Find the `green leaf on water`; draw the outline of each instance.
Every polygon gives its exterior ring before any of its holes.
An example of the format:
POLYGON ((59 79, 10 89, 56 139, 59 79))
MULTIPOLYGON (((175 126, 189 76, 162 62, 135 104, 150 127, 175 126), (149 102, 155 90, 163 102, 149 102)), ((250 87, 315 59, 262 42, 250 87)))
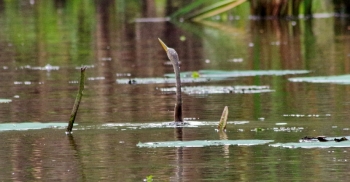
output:
POLYGON ((197 71, 193 71, 195 72, 192 72, 192 78, 199 78, 200 76, 200 75, 197 71))
MULTIPOLYGON (((213 126, 213 127, 217 126, 217 121, 187 121, 186 122, 187 118, 183 118, 186 120, 180 125, 178 125, 177 122, 163 122, 143 123, 106 123, 101 125, 93 126, 93 128, 104 129, 117 129, 119 128, 136 130, 134 129, 140 129, 161 128, 172 128, 176 127, 187 128, 195 128, 203 126, 213 126)), ((248 124, 250 122, 248 121, 228 121, 227 124, 238 125, 248 124)))
POLYGON ((148 182, 152 182, 153 180, 153 175, 150 175, 146 177, 146 181, 148 182))
MULTIPOLYGON (((305 74, 310 72, 306 70, 253 70, 233 71, 211 70, 198 70, 200 71, 195 71, 181 72, 180 74, 182 83, 198 83, 212 81, 216 81, 225 80, 231 78, 239 77, 258 76, 278 76, 294 74, 305 74)), ((176 83, 175 74, 171 73, 172 74, 164 74, 165 78, 160 77, 150 78, 122 78, 115 80, 119 84, 153 84, 176 83)))
MULTIPOLYGON (((245 85, 238 85, 234 86, 188 86, 182 87, 182 92, 183 92, 190 95, 198 95, 219 94, 233 94, 231 93, 238 94, 252 94, 259 93, 274 92, 274 90, 271 90, 269 86, 246 85, 245 85)), ((165 88, 160 88, 160 91, 165 92, 176 92, 176 87, 169 87, 165 88)))
POLYGON ((63 129, 65 128, 67 124, 65 123, 49 123, 31 122, 27 122, 23 123, 1 123, 0 126, 0 131, 4 131, 19 130, 31 130, 35 129, 52 128, 58 128, 63 129))
MULTIPOLYGON (((127 78, 118 79, 115 81, 119 84, 166 84, 168 83, 175 84, 176 82, 175 78, 162 78, 158 77, 160 78, 135 78, 131 79, 127 78)), ((209 78, 195 78, 189 77, 187 78, 183 77, 185 78, 181 78, 181 82, 184 83, 195 83, 206 82, 211 81, 207 79, 209 78)))
MULTIPOLYGON (((336 142, 331 139, 335 138, 342 138, 340 137, 328 137, 326 138, 330 138, 329 141, 325 142, 318 142, 320 141, 312 142, 302 142, 296 143, 298 142, 292 143, 279 143, 269 144, 269 146, 273 147, 292 148, 331 148, 346 148, 350 147, 350 142, 349 140, 340 142, 336 142)), ((350 136, 345 136, 345 138, 350 138, 350 136)))
POLYGON ((268 143, 273 142, 273 140, 195 140, 191 141, 175 141, 155 142, 151 142, 141 143, 141 142, 136 145, 138 147, 158 148, 159 147, 198 147, 215 146, 230 145, 245 146, 260 145, 268 143))
MULTIPOLYGON (((310 72, 311 71, 305 70, 237 70, 233 71, 213 70, 199 70, 198 73, 199 73, 201 78, 206 78, 210 79, 219 78, 228 78, 237 77, 258 76, 278 76, 287 75, 302 74, 306 74, 310 72)), ((191 72, 181 72, 180 75, 183 78, 187 78, 192 76, 193 71, 189 71, 191 72)), ((166 77, 174 78, 176 74, 172 73, 170 74, 165 74, 166 77)))
POLYGON ((299 77, 289 78, 289 81, 296 82, 303 82, 320 83, 329 83, 346 84, 350 84, 350 75, 335 75, 333 76, 325 76, 307 77, 299 77))
POLYGON ((9 103, 13 101, 10 99, 0 99, 0 103, 9 103))
POLYGON ((225 107, 222 114, 220 121, 218 125, 218 130, 221 130, 222 131, 226 129, 227 122, 228 112, 228 108, 226 105, 225 107))
POLYGON ((258 132, 263 131, 266 129, 260 128, 254 128, 252 131, 258 132))

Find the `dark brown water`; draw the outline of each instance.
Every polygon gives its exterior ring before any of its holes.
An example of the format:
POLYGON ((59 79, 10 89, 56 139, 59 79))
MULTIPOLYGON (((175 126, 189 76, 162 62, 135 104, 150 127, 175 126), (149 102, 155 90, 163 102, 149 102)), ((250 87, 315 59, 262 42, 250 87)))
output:
POLYGON ((156 22, 150 22, 140 18, 161 16, 165 13, 151 6, 147 8, 138 2, 116 1, 34 1, 0 1, 0 99, 10 99, 11 103, 0 103, 0 120, 2 124, 27 122, 64 123, 68 121, 78 87, 79 68, 84 65, 88 66, 86 85, 73 136, 66 136, 63 129, 47 129, 16 131, 0 131, 0 180, 8 181, 141 181, 151 174, 156 181, 347 181, 349 168, 349 148, 285 149, 266 145, 248 146, 224 146, 164 148, 140 148, 135 145, 141 142, 149 142, 183 140, 215 140, 226 138, 233 140, 247 140, 251 139, 272 140, 276 143, 283 142, 298 142, 300 137, 321 135, 332 136, 349 136, 350 85, 289 82, 288 78, 298 76, 319 76, 350 74, 349 19, 330 17, 291 21, 282 20, 252 21, 244 17, 236 21, 225 23, 156 22), (178 51, 181 62, 181 71, 216 70, 311 70, 309 74, 298 75, 238 77, 222 81, 183 84, 183 86, 209 86, 268 85, 274 92, 251 94, 211 94, 193 95, 183 94, 184 116, 197 121, 218 121, 224 106, 229 106, 229 121, 249 121, 240 125, 229 125, 225 137, 215 131, 215 124, 184 129, 141 127, 141 123, 155 124, 172 121, 175 94, 161 92, 160 88, 174 87, 174 84, 118 84, 116 79, 157 78, 173 72, 172 66, 166 64, 167 58, 157 39, 161 38, 166 44, 178 51), (102 126, 107 123, 121 124, 113 127, 102 126), (257 128, 265 131, 251 131, 257 128))

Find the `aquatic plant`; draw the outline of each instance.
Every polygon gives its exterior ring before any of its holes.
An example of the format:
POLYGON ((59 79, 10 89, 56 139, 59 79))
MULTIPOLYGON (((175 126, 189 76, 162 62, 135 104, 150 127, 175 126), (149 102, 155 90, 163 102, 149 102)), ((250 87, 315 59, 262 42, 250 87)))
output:
POLYGON ((154 142, 148 142, 144 143, 140 142, 135 146, 140 147, 155 148, 170 147, 198 147, 217 146, 223 146, 230 145, 235 146, 233 145, 242 146, 246 146, 261 145, 273 142, 275 140, 192 140, 190 141, 174 141, 154 142))
MULTIPOLYGON (((214 79, 223 79, 239 77, 256 76, 280 76, 285 75, 306 74, 311 72, 308 70, 234 70, 230 71, 226 70, 198 70, 197 73, 199 74, 199 78, 206 78, 211 80, 214 79)), ((180 74, 181 78, 189 77, 191 76, 193 72, 181 72, 180 74)), ((173 74, 165 74, 165 76, 171 78, 176 76, 173 74)))
POLYGON ((0 103, 9 103, 13 101, 10 99, 4 99, 0 98, 0 103))
POLYGON ((148 182, 152 182, 153 180, 153 175, 149 175, 149 177, 148 175, 144 181, 148 182))
MULTIPOLYGON (((237 85, 233 86, 194 86, 182 87, 182 92, 183 92, 189 95, 199 95, 203 96, 211 94, 252 94, 259 93, 274 92, 269 86, 245 85, 237 85)), ((165 93, 168 92, 175 92, 175 88, 171 87, 169 88, 160 88, 159 90, 165 93)))
POLYGON ((348 148, 350 147, 350 143, 348 139, 346 139, 350 137, 348 136, 338 138, 334 137, 334 139, 331 139, 329 140, 325 138, 327 137, 321 136, 318 137, 305 137, 301 139, 300 140, 297 144, 297 142, 289 143, 276 143, 270 144, 268 145, 272 147, 287 148, 309 148, 307 149, 314 148, 348 148))
POLYGON ((319 83, 326 83, 343 84, 350 84, 350 74, 346 74, 348 75, 340 75, 322 76, 304 77, 297 77, 289 78, 288 80, 292 82, 302 82, 319 83))
POLYGON ((64 123, 50 123, 32 122, 25 122, 21 123, 0 123, 0 132, 5 131, 20 131, 35 130, 47 128, 51 128, 64 129, 64 127, 67 125, 64 123))

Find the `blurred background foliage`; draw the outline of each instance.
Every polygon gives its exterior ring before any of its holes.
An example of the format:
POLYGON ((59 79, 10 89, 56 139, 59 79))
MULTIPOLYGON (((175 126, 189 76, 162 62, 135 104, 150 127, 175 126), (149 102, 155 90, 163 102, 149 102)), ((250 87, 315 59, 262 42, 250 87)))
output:
MULTIPOLYGON (((227 23, 240 26, 247 26, 249 22, 247 19, 253 19, 285 17, 294 19, 299 16, 311 17, 318 13, 334 13, 340 16, 345 14, 349 14, 350 1, 344 0, 325 0, 321 1, 313 0, 219 0, 191 0, 181 1, 159 0, 145 0, 141 1, 133 0, 103 0, 99 1, 87 0, 76 0, 72 1, 62 0, 38 0, 22 1, 0 0, 0 22, 3 27, 0 31, 1 41, 2 46, 12 47, 12 49, 6 49, 7 54, 13 54, 16 60, 16 64, 22 65, 21 63, 29 60, 38 61, 39 65, 44 65, 48 62, 51 64, 58 64, 67 61, 76 65, 89 64, 97 53, 92 51, 96 41, 94 32, 98 32, 98 29, 107 25, 115 27, 121 31, 126 30, 128 26, 136 26, 132 23, 138 18, 161 17, 170 17, 174 23, 180 22, 195 18, 209 12, 215 13, 202 19, 204 24, 210 25, 208 21, 222 23, 227 23), (33 50, 40 54, 39 59, 31 56, 33 50), (228 6, 233 7, 227 10, 228 6)), ((133 32, 128 32, 118 33, 117 31, 116 35, 133 36, 133 32)), ((182 25, 184 29, 188 25, 182 25)))

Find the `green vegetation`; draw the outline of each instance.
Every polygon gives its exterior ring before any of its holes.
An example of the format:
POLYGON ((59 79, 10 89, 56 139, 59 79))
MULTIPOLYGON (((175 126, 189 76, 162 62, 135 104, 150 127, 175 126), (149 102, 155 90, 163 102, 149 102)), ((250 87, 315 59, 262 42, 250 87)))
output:
POLYGON ((65 3, 65 7, 60 7, 52 1, 36 1, 35 8, 20 5, 17 1, 12 1, 8 0, 4 2, 5 10, 0 21, 3 27, 7 27, 0 30, 0 37, 6 37, 5 41, 14 48, 14 54, 16 61, 16 66, 20 66, 27 65, 29 61, 34 62, 41 66, 48 64, 55 65, 71 64, 76 65, 89 64, 94 54, 90 47, 92 46, 96 20, 95 16, 95 6, 93 1, 78 0, 74 1, 69 1, 65 3), (34 59, 30 56, 33 50, 38 52, 39 58, 34 59), (62 57, 63 54, 70 57, 62 57))
POLYGON ((175 141, 155 142, 150 142, 142 143, 140 142, 135 146, 140 147, 156 148, 163 147, 197 147, 218 146, 235 145, 242 146, 246 146, 261 145, 273 142, 275 140, 194 140, 190 141, 175 141))
POLYGON ((67 125, 64 123, 50 123, 32 122, 24 122, 22 123, 0 123, 0 131, 12 131, 16 130, 23 131, 30 130, 34 130, 46 128, 62 128, 62 129, 67 125))
MULTIPOLYGON (((211 1, 197 0, 181 7, 177 11, 170 15, 170 17, 175 18, 179 18, 190 19, 194 21, 200 21, 217 16, 220 16, 220 20, 227 20, 227 14, 231 14, 231 12, 244 4, 249 4, 249 7, 245 7, 245 12, 249 11, 250 15, 257 17, 263 18, 268 17, 290 17, 297 18, 301 14, 307 17, 312 17, 314 12, 325 12, 325 7, 331 7, 330 1, 297 0, 278 1, 272 0, 263 0, 259 1, 255 0, 229 0, 211 1)), ((342 14, 350 14, 350 2, 345 0, 333 0, 334 8, 334 12, 342 14)), ((235 11, 235 14, 240 14, 239 11, 235 11)))
POLYGON ((153 180, 153 175, 150 175, 146 177, 146 182, 152 182, 153 180))
POLYGON ((306 77, 297 77, 289 78, 290 81, 295 82, 302 82, 319 83, 325 83, 342 84, 350 84, 350 75, 348 74, 346 75, 340 75, 324 76, 306 77))

